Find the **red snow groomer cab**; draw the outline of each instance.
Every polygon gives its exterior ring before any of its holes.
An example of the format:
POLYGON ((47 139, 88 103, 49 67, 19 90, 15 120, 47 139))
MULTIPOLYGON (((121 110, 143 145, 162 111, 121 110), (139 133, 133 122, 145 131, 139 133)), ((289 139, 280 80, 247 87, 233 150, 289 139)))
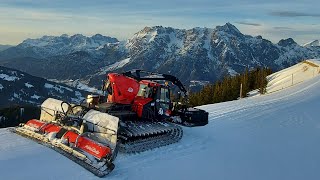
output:
MULTIPOLYGON (((101 98, 97 107, 103 108, 105 104, 106 112, 114 110, 111 106, 115 106, 115 109, 120 108, 126 109, 130 106, 129 110, 136 113, 137 117, 133 120, 141 121, 145 120, 154 121, 165 121, 174 122, 181 125, 188 126, 205 126, 208 122, 208 113, 199 109, 188 107, 186 103, 188 101, 187 92, 185 88, 178 78, 171 75, 149 72, 141 70, 133 70, 121 74, 115 73, 109 73, 102 89, 107 92, 107 101, 101 98), (179 96, 182 94, 182 98, 177 96, 176 99, 182 100, 184 102, 173 102, 171 96, 173 87, 177 87, 179 96)), ((123 121, 125 119, 119 119, 123 121)))
POLYGON ((122 73, 109 73, 103 85, 103 90, 106 96, 101 96, 91 102, 92 107, 114 116, 119 117, 120 122, 120 130, 118 133, 120 142, 119 145, 120 151, 129 153, 134 152, 139 152, 158 147, 177 142, 182 138, 183 131, 179 125, 188 126, 188 127, 201 126, 208 124, 208 114, 206 111, 190 107, 185 103, 188 102, 187 92, 182 83, 175 77, 171 75, 149 72, 141 70, 133 70, 122 73), (175 98, 183 101, 181 102, 173 102, 170 97, 172 88, 177 87, 175 90, 183 96, 175 98))

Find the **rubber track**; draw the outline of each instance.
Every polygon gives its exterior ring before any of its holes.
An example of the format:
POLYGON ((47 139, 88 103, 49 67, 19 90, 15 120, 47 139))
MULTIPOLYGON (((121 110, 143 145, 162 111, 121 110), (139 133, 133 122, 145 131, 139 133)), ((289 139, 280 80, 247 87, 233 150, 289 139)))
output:
POLYGON ((123 136, 126 136, 129 140, 121 143, 119 149, 120 152, 129 153, 137 153, 172 144, 177 142, 181 139, 183 135, 183 131, 181 127, 172 123, 166 122, 138 122, 136 123, 130 122, 126 128, 125 128, 123 136))
POLYGON ((15 128, 10 128, 9 130, 12 132, 17 134, 28 139, 30 139, 42 145, 52 149, 68 158, 69 159, 78 164, 95 175, 96 176, 101 178, 109 174, 113 169, 109 170, 111 169, 105 168, 107 169, 103 171, 94 167, 69 153, 59 148, 54 146, 54 145, 43 142, 38 139, 31 136, 27 135, 15 130, 15 128))

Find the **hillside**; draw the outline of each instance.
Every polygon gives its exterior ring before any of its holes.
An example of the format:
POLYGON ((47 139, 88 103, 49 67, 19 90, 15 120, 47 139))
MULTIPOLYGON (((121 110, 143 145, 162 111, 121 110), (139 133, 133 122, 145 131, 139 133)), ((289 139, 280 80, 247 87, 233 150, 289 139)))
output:
POLYGON ((43 101, 49 97, 53 97, 64 100, 70 102, 79 103, 85 98, 88 93, 84 91, 76 89, 66 85, 53 82, 47 80, 42 78, 36 77, 20 71, 0 66, 0 108, 5 107, 12 105, 23 105, 27 104, 36 105, 40 105, 43 101))
MULTIPOLYGON (((320 106, 320 77, 318 76, 288 88, 266 95, 247 98, 235 101, 202 106, 201 108, 209 112, 209 123, 206 127, 192 128, 184 128, 184 136, 180 142, 172 145, 137 154, 119 154, 115 162, 116 168, 106 179, 194 179, 255 180, 286 179, 295 180, 320 178, 320 146, 319 142, 320 136, 318 110, 320 106)), ((0 136, 0 171, 2 179, 42 179, 48 176, 52 179, 97 179, 93 175, 56 152, 17 135, 11 133, 6 129, 0 129, 0 136), (14 173, 12 169, 18 169, 14 173)))

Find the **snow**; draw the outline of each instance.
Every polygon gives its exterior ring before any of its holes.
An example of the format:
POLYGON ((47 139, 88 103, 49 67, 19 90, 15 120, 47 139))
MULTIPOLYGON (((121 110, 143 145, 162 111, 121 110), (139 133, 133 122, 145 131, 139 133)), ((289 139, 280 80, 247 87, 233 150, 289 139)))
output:
MULTIPOLYGON (((102 94, 102 91, 101 90, 97 90, 96 88, 88 86, 89 85, 85 84, 86 82, 79 81, 81 80, 79 79, 72 80, 72 79, 61 80, 53 79, 49 79, 49 81, 53 81, 53 82, 65 84, 72 87, 77 88, 79 90, 83 90, 89 92, 95 93, 102 94)), ((78 97, 77 93, 76 96, 78 97)), ((52 88, 50 85, 49 86, 52 88)))
POLYGON ((205 81, 195 80, 190 80, 190 84, 189 87, 202 86, 204 86, 210 83, 209 81, 205 81))
POLYGON ((91 37, 87 37, 81 34, 76 34, 72 36, 69 36, 65 34, 64 34, 60 36, 44 36, 40 38, 36 39, 28 39, 23 41, 22 45, 26 47, 30 47, 51 48, 51 51, 56 51, 52 53, 59 53, 59 51, 62 51, 67 50, 72 51, 88 49, 95 49, 101 46, 111 42, 117 42, 117 40, 115 39, 97 34, 91 37))
POLYGON ((240 73, 238 73, 230 67, 227 67, 227 68, 229 75, 234 76, 238 75, 240 73))
POLYGON ((75 94, 76 98, 71 98, 73 102, 75 102, 79 104, 81 104, 85 98, 83 96, 81 93, 82 92, 76 91, 75 90, 75 94))
POLYGON ((270 93, 284 89, 297 84, 314 77, 320 75, 320 67, 319 69, 320 63, 320 59, 309 59, 311 60, 306 60, 299 63, 295 65, 272 74, 267 77, 268 81, 267 89, 267 93, 270 93))
POLYGON ((158 34, 157 29, 155 28, 147 28, 149 27, 146 28, 143 30, 137 33, 132 37, 135 38, 144 38, 145 40, 145 42, 149 43, 153 41, 154 41, 154 39, 158 34))
POLYGON ((64 93, 64 90, 63 89, 67 90, 71 92, 74 91, 70 88, 58 85, 53 85, 49 83, 45 83, 44 87, 48 89, 53 89, 61 93, 64 93))
POLYGON ((37 100, 42 96, 39 96, 35 94, 30 97, 33 99, 37 99, 37 100))
POLYGON ((154 31, 151 31, 151 33, 149 33, 146 35, 145 36, 147 42, 149 43, 153 41, 154 41, 154 40, 157 35, 157 31, 156 30, 152 30, 154 31))
POLYGON ((79 81, 79 79, 78 79, 74 81, 73 81, 67 85, 69 85, 75 87, 80 90, 82 90, 90 92, 97 92, 98 90, 96 88, 90 87, 87 85, 79 81))
POLYGON ((28 82, 26 84, 25 82, 25 86, 28 88, 30 88, 35 87, 33 85, 28 82))
MULTIPOLYGON (((137 154, 119 154, 115 162, 116 168, 104 179, 191 179, 258 180, 283 179, 297 180, 304 179, 320 179, 320 173, 320 126, 318 110, 320 106, 320 76, 315 76, 296 85, 270 94, 199 107, 209 112, 209 125, 202 127, 190 128, 184 127, 184 136, 179 143, 174 144, 137 154)), ((0 165, 1 179, 42 179, 49 175, 51 179, 99 179, 81 167, 54 151, 10 132, 6 129, 0 129, 0 165)))
POLYGON ((0 86, 0 90, 4 89, 3 85, 1 83, 0 86))
POLYGON ((16 93, 13 93, 13 97, 18 98, 20 98, 20 95, 16 93))
POLYGON ((49 176, 49 179, 64 179, 69 176, 72 180, 72 174, 77 174, 77 177, 87 173, 82 172, 82 168, 74 163, 70 163, 69 160, 52 150, 44 147, 42 145, 38 144, 14 134, 7 131, 7 129, 1 129, 0 132, 1 143, 0 150, 0 170, 2 179, 17 179, 15 180, 32 179, 36 178, 38 179, 42 179, 49 176), (69 170, 67 169, 72 168, 69 170))
POLYGON ((0 79, 2 79, 6 81, 13 81, 21 79, 15 76, 10 76, 6 74, 1 73, 0 75, 0 79))
POLYGON ((112 71, 118 69, 122 67, 128 63, 130 62, 130 58, 127 58, 120 61, 116 62, 115 63, 105 67, 99 70, 102 72, 99 74, 104 74, 109 71, 112 71))
POLYGON ((305 47, 309 47, 320 46, 320 44, 319 40, 316 40, 312 41, 303 45, 305 47))
POLYGON ((181 50, 183 47, 183 39, 181 39, 177 37, 178 33, 177 31, 173 31, 175 32, 171 32, 169 35, 170 40, 167 44, 167 52, 169 53, 173 52, 177 50, 181 50))
POLYGON ((44 86, 46 86, 44 87, 49 89, 54 88, 54 85, 47 83, 46 82, 44 86))

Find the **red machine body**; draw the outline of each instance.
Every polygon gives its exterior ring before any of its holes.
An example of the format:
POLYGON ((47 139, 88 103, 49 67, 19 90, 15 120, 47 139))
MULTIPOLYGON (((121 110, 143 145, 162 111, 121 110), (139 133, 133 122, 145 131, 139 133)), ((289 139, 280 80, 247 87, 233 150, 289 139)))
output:
POLYGON ((110 73, 107 77, 109 81, 108 88, 107 87, 108 95, 108 102, 123 104, 131 104, 136 96, 139 90, 140 85, 138 81, 132 78, 127 77, 121 74, 114 73, 110 73))
POLYGON ((108 82, 107 84, 108 98, 108 102, 112 103, 125 104, 132 105, 132 111, 136 112, 138 117, 141 118, 143 113, 143 110, 146 104, 150 103, 154 99, 157 92, 157 87, 161 86, 160 84, 152 81, 147 80, 143 80, 139 81, 130 77, 128 77, 122 74, 112 73, 107 75, 108 82))

